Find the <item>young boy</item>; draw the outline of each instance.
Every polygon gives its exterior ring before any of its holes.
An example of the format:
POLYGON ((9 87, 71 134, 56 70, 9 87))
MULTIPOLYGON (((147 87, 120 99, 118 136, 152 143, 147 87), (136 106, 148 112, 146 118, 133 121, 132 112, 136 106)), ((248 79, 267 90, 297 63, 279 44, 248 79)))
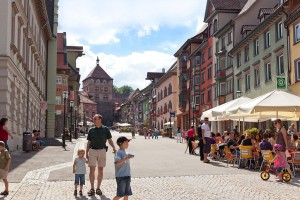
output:
POLYGON ((11 157, 8 151, 5 147, 5 143, 2 141, 0 141, 0 178, 2 178, 5 186, 5 191, 1 192, 0 195, 4 195, 5 196, 9 194, 8 187, 8 182, 7 177, 11 161, 11 157))
POLYGON ((80 189, 79 194, 81 197, 83 194, 82 192, 83 186, 85 183, 86 165, 87 161, 85 157, 84 159, 85 151, 84 149, 79 149, 77 152, 78 157, 76 158, 75 159, 73 165, 73 172, 75 175, 75 187, 74 194, 76 197, 77 193, 77 189, 78 185, 80 185, 80 189))
POLYGON ((130 184, 131 180, 130 167, 130 163, 129 159, 133 158, 133 155, 127 154, 126 149, 128 148, 130 140, 123 136, 122 136, 117 139, 117 145, 121 148, 116 152, 115 157, 115 173, 117 185, 117 196, 114 197, 113 200, 118 200, 124 197, 124 200, 128 200, 128 196, 132 195, 131 187, 130 184))

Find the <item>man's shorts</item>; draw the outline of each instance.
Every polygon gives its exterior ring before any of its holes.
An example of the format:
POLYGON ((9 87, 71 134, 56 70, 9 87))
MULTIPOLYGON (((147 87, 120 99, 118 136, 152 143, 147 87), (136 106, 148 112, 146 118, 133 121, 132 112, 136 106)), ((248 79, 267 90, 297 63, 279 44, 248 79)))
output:
POLYGON ((85 174, 75 174, 75 185, 85 185, 85 174))
POLYGON ((97 167, 95 166, 101 167, 105 167, 106 165, 106 149, 90 149, 89 151, 89 155, 88 166, 91 167, 97 167))
POLYGON ((203 152, 206 153, 210 153, 211 149, 211 142, 210 138, 206 137, 205 136, 205 140, 206 144, 204 144, 203 152))
POLYGON ((132 192, 130 184, 131 180, 131 177, 129 176, 125 177, 116 177, 117 187, 117 196, 120 197, 128 196, 132 195, 132 192))
POLYGON ((8 172, 3 169, 0 169, 0 179, 7 179, 8 172))

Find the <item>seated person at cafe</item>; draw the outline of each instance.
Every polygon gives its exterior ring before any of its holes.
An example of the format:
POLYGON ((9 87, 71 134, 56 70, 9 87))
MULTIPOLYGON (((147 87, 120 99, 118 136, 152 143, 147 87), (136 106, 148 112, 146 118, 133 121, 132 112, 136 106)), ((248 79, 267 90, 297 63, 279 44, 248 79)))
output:
POLYGON ((246 146, 252 146, 253 150, 254 148, 254 143, 252 141, 251 135, 252 134, 248 133, 245 138, 241 143, 241 145, 246 146))
POLYGON ((239 147, 237 143, 234 139, 235 133, 234 131, 231 131, 229 137, 229 142, 228 140, 227 145, 232 154, 239 156, 239 147))
POLYGON ((259 143, 259 146, 260 150, 268 150, 272 151, 273 149, 273 148, 271 144, 268 140, 269 139, 269 135, 268 133, 264 133, 263 136, 263 141, 259 143))
POLYGON ((245 139, 245 135, 240 135, 242 136, 239 136, 237 141, 238 145, 241 145, 242 141, 245 139))
POLYGON ((42 139, 41 134, 39 129, 35 135, 36 135, 36 140, 39 141, 41 146, 45 146, 45 143, 42 139))
POLYGON ((215 138, 217 145, 219 143, 223 143, 223 141, 220 133, 218 131, 216 134, 216 140, 215 138))
POLYGON ((222 138, 225 143, 227 143, 229 139, 228 131, 224 131, 223 134, 222 138))
POLYGON ((40 142, 36 140, 37 136, 36 137, 37 130, 33 130, 32 136, 32 140, 33 150, 39 150, 40 148, 40 142))
POLYGON ((287 146, 288 144, 287 149, 293 151, 296 149, 295 142, 292 141, 292 135, 291 134, 287 134, 287 146))

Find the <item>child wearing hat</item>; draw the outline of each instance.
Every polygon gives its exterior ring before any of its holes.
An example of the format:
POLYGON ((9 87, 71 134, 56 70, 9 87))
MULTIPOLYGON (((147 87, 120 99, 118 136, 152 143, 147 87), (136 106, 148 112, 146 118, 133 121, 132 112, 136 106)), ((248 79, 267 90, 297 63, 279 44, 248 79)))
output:
POLYGON ((130 159, 134 157, 134 155, 126 153, 126 149, 128 148, 130 140, 123 136, 122 136, 117 139, 117 145, 118 145, 120 149, 116 152, 114 159, 115 167, 115 173, 117 185, 117 194, 113 199, 113 200, 117 200, 122 198, 123 197, 125 198, 123 199, 128 199, 128 196, 132 195, 132 192, 130 184, 131 180, 130 163, 130 159))

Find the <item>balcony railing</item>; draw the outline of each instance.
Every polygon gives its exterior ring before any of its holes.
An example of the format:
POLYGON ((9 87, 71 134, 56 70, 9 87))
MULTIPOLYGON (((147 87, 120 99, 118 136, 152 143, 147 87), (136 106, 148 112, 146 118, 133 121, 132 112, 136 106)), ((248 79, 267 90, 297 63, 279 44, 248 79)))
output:
POLYGON ((226 78, 226 71, 224 70, 219 70, 221 71, 217 71, 215 74, 215 80, 222 80, 226 78))

